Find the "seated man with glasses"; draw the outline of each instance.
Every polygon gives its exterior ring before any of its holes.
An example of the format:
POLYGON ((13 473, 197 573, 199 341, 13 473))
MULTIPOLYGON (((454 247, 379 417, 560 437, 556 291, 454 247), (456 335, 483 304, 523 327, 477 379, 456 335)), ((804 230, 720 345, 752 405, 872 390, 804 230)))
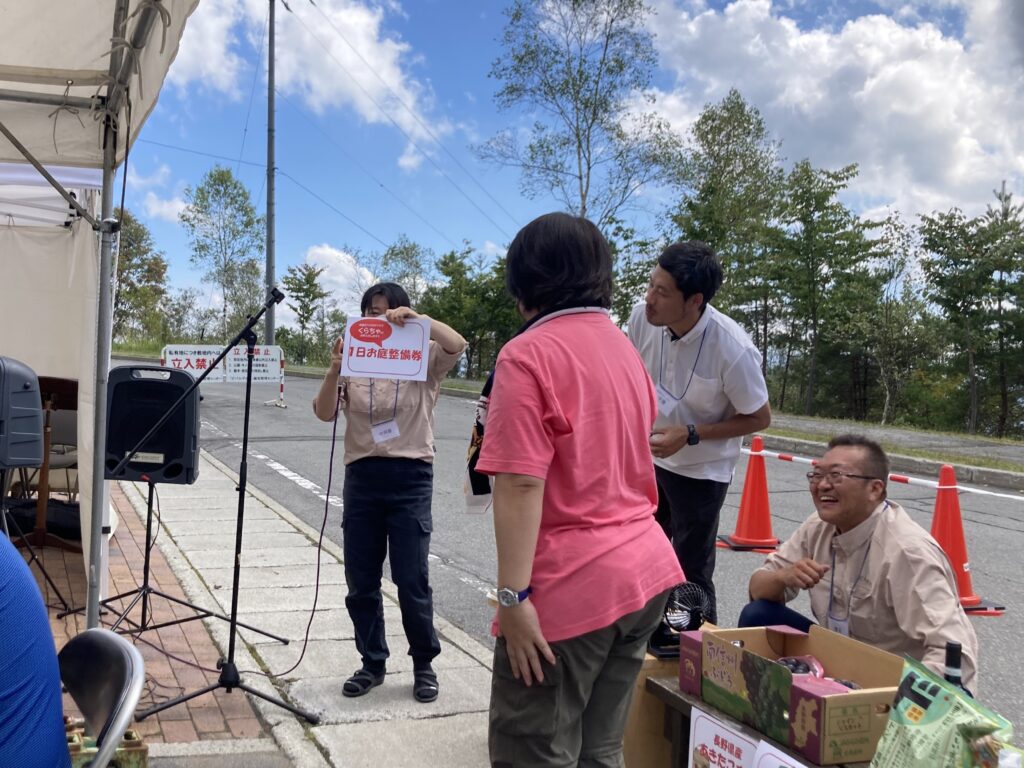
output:
POLYGON ((740 612, 739 627, 784 624, 807 632, 812 620, 785 606, 806 588, 815 620, 824 627, 898 655, 908 654, 943 675, 946 641, 962 643, 963 684, 973 692, 978 658, 977 636, 960 604, 952 566, 938 543, 897 504, 886 499, 889 464, 883 449, 872 440, 855 434, 833 437, 824 456, 807 475, 816 513, 808 518, 751 577, 749 584, 750 603, 740 612))

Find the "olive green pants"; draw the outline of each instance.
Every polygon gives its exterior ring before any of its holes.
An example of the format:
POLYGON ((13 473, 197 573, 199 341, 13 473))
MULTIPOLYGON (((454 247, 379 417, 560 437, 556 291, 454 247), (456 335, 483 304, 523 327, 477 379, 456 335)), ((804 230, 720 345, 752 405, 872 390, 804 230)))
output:
POLYGON ((650 636, 661 620, 668 595, 667 591, 649 601, 645 607, 621 618, 610 626, 576 637, 550 644, 557 661, 553 666, 542 659, 544 681, 527 686, 513 677, 504 639, 499 637, 495 647, 490 708, 489 751, 492 768, 619 768, 623 766, 622 739, 636 681, 650 636))

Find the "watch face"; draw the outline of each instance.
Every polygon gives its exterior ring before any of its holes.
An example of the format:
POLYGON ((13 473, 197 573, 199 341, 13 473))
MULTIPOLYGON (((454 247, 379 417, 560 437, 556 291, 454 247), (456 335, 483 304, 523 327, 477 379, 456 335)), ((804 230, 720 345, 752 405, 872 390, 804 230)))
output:
POLYGON ((498 590, 497 597, 499 604, 504 607, 512 607, 518 604, 518 595, 510 589, 504 588, 498 590))

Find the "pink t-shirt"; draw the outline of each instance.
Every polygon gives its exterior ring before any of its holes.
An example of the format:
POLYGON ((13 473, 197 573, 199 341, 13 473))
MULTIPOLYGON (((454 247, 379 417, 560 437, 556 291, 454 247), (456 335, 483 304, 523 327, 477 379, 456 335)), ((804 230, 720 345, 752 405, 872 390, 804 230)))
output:
POLYGON ((478 471, 488 474, 511 473, 545 479, 542 515, 530 586, 544 637, 551 643, 608 626, 626 614, 641 609, 652 597, 685 580, 671 545, 654 518, 658 495, 648 439, 657 411, 655 392, 639 355, 628 340, 603 311, 570 312, 546 318, 508 343, 499 354, 478 471))

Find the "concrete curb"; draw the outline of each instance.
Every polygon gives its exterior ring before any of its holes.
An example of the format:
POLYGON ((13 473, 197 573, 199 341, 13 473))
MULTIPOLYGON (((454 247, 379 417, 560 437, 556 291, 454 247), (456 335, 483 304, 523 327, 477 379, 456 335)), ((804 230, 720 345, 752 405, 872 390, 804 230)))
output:
MULTIPOLYGON (((960 463, 939 461, 890 453, 889 456, 892 469, 900 472, 919 475, 926 479, 937 479, 940 468, 947 463, 954 467, 958 482, 980 485, 986 485, 1024 493, 1024 474, 1001 470, 978 467, 960 463)), ((828 440, 815 441, 762 434, 764 446, 770 450, 795 454, 810 458, 814 458, 822 455, 828 440)), ((745 446, 749 448, 749 438, 745 438, 745 446)))

